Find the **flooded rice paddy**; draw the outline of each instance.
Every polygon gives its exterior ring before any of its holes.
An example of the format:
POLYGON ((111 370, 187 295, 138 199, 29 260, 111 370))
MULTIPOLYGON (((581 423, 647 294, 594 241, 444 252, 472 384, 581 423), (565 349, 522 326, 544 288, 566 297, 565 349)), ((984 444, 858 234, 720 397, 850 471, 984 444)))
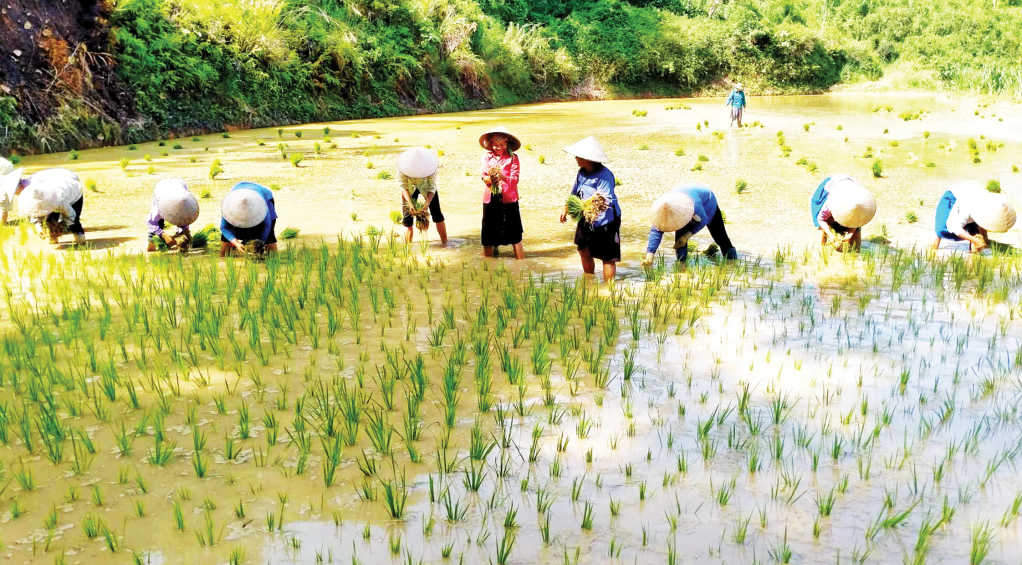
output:
MULTIPOLYGON (((184 153, 204 159, 217 152, 233 178, 209 183, 213 202, 240 178, 278 182, 281 223, 303 227, 304 238, 264 263, 193 256, 146 257, 129 252, 39 252, 22 226, 0 228, 2 275, 0 388, 0 556, 12 563, 1018 563, 1020 558, 1019 488, 1022 260, 1009 248, 991 256, 913 251, 928 238, 932 201, 952 178, 999 178, 1009 198, 1017 194, 1010 167, 1020 140, 985 107, 981 116, 924 98, 873 113, 875 101, 834 98, 756 101, 766 128, 724 132, 722 141, 694 125, 697 117, 724 115, 717 101, 681 101, 694 109, 662 110, 665 101, 549 105, 480 113, 330 125, 337 149, 297 170, 272 153, 276 131, 236 132, 184 153), (613 288, 579 277, 569 229, 553 223, 573 168, 558 148, 593 126, 605 141, 622 184, 631 267, 613 288), (644 208, 658 190, 690 178, 706 178, 718 191, 742 260, 724 265, 700 258, 679 272, 671 259, 640 269, 644 208), (522 149, 527 261, 477 261, 476 131, 504 121, 534 149, 522 149), (404 244, 388 225, 394 190, 363 162, 386 169, 400 148, 447 138, 441 192, 455 246, 404 244), (893 246, 868 243, 861 254, 816 249, 804 202, 824 173, 794 163, 800 154, 858 176, 875 192, 893 246), (864 145, 880 150, 882 125, 903 142, 884 146, 885 177, 872 180, 864 145), (966 140, 988 124, 1005 147, 978 145, 982 162, 973 164, 966 140), (914 205, 924 226, 905 223, 901 205, 914 205), (940 164, 935 168, 907 164, 907 150, 940 164), (910 108, 931 110, 920 121, 895 119, 910 108), (728 190, 729 174, 749 181, 748 192, 728 190), (775 130, 783 129, 791 157, 782 157, 775 130), (708 155, 703 171, 691 172, 699 154, 708 155), (647 118, 629 116, 630 108, 650 108, 647 118)), ((120 148, 81 153, 83 175, 96 177, 102 194, 86 195, 93 236, 135 250, 153 177, 115 167, 120 148)), ((207 166, 174 156, 165 173, 184 170, 200 193, 207 166)), ((216 205, 206 203, 200 224, 214 221, 216 205)), ((52 156, 25 160, 31 168, 55 163, 52 156)))

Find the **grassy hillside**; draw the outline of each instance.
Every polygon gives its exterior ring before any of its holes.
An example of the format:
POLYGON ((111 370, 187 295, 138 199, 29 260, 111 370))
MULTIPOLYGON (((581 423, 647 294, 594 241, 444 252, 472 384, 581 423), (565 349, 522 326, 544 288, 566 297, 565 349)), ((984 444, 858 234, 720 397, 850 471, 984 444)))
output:
MULTIPOLYGON (((1022 97, 1021 0, 920 2, 911 0, 722 1, 718 0, 259 0, 120 0, 94 5, 89 36, 56 26, 17 26, 18 38, 0 34, 6 42, 35 43, 39 54, 17 69, 0 66, 0 152, 60 151, 75 146, 160 138, 166 134, 346 118, 460 110, 555 98, 683 94, 721 87, 726 79, 745 81, 751 94, 822 91, 841 81, 876 80, 893 67, 906 76, 906 86, 1022 97), (64 42, 63 52, 51 45, 55 39, 64 42)), ((21 8, 33 8, 37 1, 21 0, 21 8)))

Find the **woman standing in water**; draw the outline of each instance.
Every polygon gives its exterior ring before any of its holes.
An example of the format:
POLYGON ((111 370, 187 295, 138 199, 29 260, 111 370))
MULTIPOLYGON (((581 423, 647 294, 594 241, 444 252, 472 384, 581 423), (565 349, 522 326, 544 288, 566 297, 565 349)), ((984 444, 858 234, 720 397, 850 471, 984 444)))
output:
MULTIPOLYGON (((620 229, 622 212, 615 193, 615 176, 604 164, 610 162, 608 157, 595 137, 590 136, 564 149, 566 153, 575 157, 579 170, 570 194, 588 202, 591 211, 596 205, 600 213, 579 219, 576 229, 574 241, 577 248, 585 274, 595 274, 595 260, 600 259, 603 264, 603 281, 611 281, 616 276, 616 263, 620 261, 620 229)), ((567 205, 559 218, 562 223, 567 221, 569 213, 567 205)))
POLYGON ((479 140, 480 145, 487 151, 482 156, 481 177, 486 187, 483 194, 483 210, 481 238, 485 257, 492 257, 500 245, 511 245, 516 259, 524 259, 524 249, 522 244, 523 228, 519 205, 518 184, 520 167, 519 158, 515 153, 521 146, 520 140, 509 132, 505 127, 501 126, 484 133, 479 140))

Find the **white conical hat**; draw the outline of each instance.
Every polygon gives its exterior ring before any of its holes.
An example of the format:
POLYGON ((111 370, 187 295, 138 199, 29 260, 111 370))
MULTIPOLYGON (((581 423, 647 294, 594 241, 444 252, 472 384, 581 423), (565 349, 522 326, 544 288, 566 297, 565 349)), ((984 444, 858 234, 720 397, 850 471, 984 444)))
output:
POLYGON ((991 232, 1002 233, 1012 228, 1016 221, 1016 212, 1010 203, 1002 196, 992 193, 980 193, 970 207, 972 217, 979 226, 991 232))
POLYGON ((44 217, 55 211, 59 204, 62 196, 62 192, 44 183, 32 183, 21 194, 18 199, 18 207, 21 214, 30 218, 35 218, 44 217))
POLYGON ((508 149, 513 152, 518 151, 521 146, 520 140, 515 136, 504 126, 499 126, 486 132, 480 136, 479 141, 480 146, 490 151, 490 144, 489 139, 491 134, 502 134, 508 138, 508 149))
POLYGON ((397 163, 397 168, 400 173, 411 178, 425 178, 434 174, 438 168, 438 159, 436 155, 426 149, 419 147, 415 147, 405 151, 398 156, 397 163))
POLYGON ((689 196, 683 193, 673 191, 663 195, 653 202, 649 211, 649 216, 652 226, 663 232, 670 232, 679 230, 686 226, 693 219, 694 211, 694 202, 689 196))
POLYGON ((9 161, 9 160, 4 158, 0 158, 0 177, 5 176, 11 172, 15 170, 14 164, 9 161))
POLYGON ((13 165, 5 159, 0 158, 0 196, 6 195, 8 202, 12 202, 18 185, 19 185, 23 171, 22 167, 15 169, 13 165))
POLYGON ((835 221, 842 226, 853 229, 862 227, 872 220, 876 212, 876 202, 872 194, 855 180, 843 175, 833 175, 833 179, 826 187, 829 194, 827 202, 835 221))
POLYGON ((256 226, 266 218, 268 211, 267 203, 259 192, 246 188, 233 190, 223 199, 221 209, 223 218, 231 225, 241 228, 248 228, 256 226))
POLYGON ((166 179, 158 182, 154 189, 157 210, 163 219, 173 225, 184 227, 189 226, 197 220, 199 215, 199 203, 193 194, 188 190, 187 186, 183 181, 176 179, 166 179))
POLYGON ((571 145, 564 149, 566 153, 592 162, 603 163, 609 163, 610 160, 599 143, 593 135, 586 138, 571 145))

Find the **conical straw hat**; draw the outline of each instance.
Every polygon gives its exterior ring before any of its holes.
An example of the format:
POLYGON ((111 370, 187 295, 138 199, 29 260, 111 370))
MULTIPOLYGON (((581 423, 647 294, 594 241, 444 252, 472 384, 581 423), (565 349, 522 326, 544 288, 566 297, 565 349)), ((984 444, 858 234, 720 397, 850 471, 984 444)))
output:
POLYGON ((185 183, 177 179, 166 179, 158 183, 154 189, 156 197, 156 207, 161 217, 167 222, 176 226, 186 227, 195 222, 199 215, 199 204, 196 198, 188 189, 185 183))
POLYGON ((828 184, 827 188, 829 195, 827 202, 835 221, 842 226, 853 229, 862 227, 872 220, 876 211, 876 202, 872 194, 853 179, 846 177, 841 177, 828 184))
POLYGON ((35 218, 44 217, 55 211, 59 204, 62 196, 61 190, 57 189, 53 186, 42 183, 34 183, 24 190, 18 199, 18 207, 21 214, 30 218, 35 218))
POLYGON ((564 149, 566 153, 592 162, 603 163, 609 163, 610 160, 599 143, 594 136, 590 136, 564 149))
POLYGON ((490 143, 489 138, 491 134, 504 134, 508 139, 508 149, 513 152, 518 151, 521 146, 520 140, 515 136, 504 126, 499 126, 486 132, 480 136, 479 141, 480 146, 490 151, 490 143))
POLYGON ((414 178, 425 178, 434 174, 438 168, 438 159, 436 155, 426 149, 419 147, 415 147, 407 150, 400 154, 397 160, 397 168, 399 172, 407 177, 414 178))
POLYGON ((5 176, 11 172, 15 169, 14 165, 8 160, 4 158, 0 158, 0 177, 5 176))
POLYGON ((1016 212, 1009 202, 1003 197, 997 194, 988 193, 979 195, 970 207, 972 217, 979 226, 991 232, 1002 233, 1012 228, 1016 221, 1016 212))
POLYGON ((262 195, 254 190, 245 188, 233 190, 226 196, 222 202, 221 212, 223 217, 229 224, 241 228, 250 228, 256 226, 264 220, 268 212, 268 206, 262 195))
POLYGON ((693 219, 694 211, 694 203, 688 195, 672 191, 658 198, 650 207, 649 216, 652 226, 663 232, 670 232, 679 230, 686 226, 693 219))
POLYGON ((12 202, 18 185, 19 185, 23 172, 22 168, 15 169, 11 163, 4 159, 0 159, 0 195, 6 195, 8 202, 12 202))

